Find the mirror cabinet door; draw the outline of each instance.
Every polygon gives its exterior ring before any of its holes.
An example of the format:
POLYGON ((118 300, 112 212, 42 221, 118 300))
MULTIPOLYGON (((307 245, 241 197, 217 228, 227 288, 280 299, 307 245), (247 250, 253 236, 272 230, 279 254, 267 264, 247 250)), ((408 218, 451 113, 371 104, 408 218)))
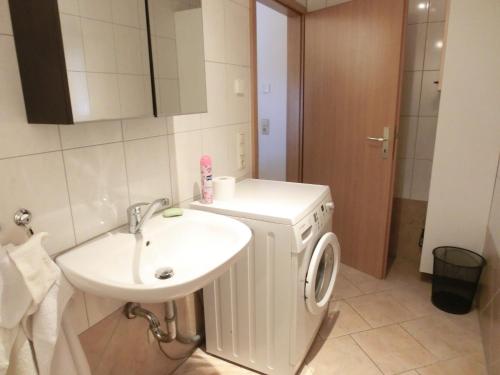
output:
POLYGON ((74 122, 153 116, 153 106, 145 4, 144 0, 58 0, 61 28, 71 104, 74 122))
POLYGON ((146 0, 149 18, 154 80, 154 97, 157 116, 207 112, 205 65, 202 12, 201 5, 201 0, 146 0))

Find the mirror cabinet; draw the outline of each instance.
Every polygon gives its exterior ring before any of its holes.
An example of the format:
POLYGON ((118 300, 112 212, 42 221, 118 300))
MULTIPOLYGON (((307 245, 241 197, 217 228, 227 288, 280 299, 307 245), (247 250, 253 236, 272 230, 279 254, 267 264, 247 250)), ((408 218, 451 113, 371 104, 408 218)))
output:
POLYGON ((200 0, 10 0, 9 3, 28 122, 48 124, 73 124, 82 122, 206 112, 206 92, 204 62, 202 15, 200 0))

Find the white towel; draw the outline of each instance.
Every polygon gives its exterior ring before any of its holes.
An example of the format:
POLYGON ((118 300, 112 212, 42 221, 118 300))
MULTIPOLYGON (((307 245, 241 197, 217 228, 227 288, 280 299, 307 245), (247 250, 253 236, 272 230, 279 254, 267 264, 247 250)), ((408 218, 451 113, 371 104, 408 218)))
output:
POLYGON ((22 276, 8 255, 7 248, 13 248, 13 245, 8 245, 5 247, 0 248, 0 327, 6 329, 12 329, 19 325, 23 317, 26 313, 32 301, 31 295, 23 281, 22 276))
MULTIPOLYGON (((68 340, 67 335, 61 327, 62 318, 67 305, 73 295, 74 290, 55 263, 51 259, 43 248, 42 241, 47 236, 46 232, 32 236, 24 245, 8 249, 8 253, 22 277, 25 285, 31 296, 31 304, 23 321, 24 332, 28 338, 32 340, 39 375, 54 375, 53 366, 62 363, 75 363, 71 357, 72 350, 64 345, 68 340)), ((11 362, 8 375, 12 367, 21 368, 29 359, 26 353, 26 345, 19 348, 14 347, 11 353, 11 362)), ((91 374, 85 370, 88 366, 85 359, 81 372, 78 368, 79 374, 91 374)))
POLYGON ((8 374, 25 375, 30 375, 34 374, 34 365, 29 343, 20 325, 23 318, 26 314, 32 302, 31 294, 24 283, 23 278, 13 262, 8 255, 7 249, 12 249, 14 245, 8 245, 5 247, 0 248, 0 375, 6 374, 9 368, 8 374), (17 366, 8 366, 12 361, 16 362, 17 366), (12 356, 11 357, 11 353, 16 353, 12 356))

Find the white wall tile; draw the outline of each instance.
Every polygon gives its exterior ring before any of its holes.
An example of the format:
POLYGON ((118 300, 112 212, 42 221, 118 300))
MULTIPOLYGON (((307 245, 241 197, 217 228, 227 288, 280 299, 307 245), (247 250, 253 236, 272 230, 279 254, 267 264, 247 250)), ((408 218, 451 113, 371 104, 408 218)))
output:
POLYGON ((424 201, 428 201, 429 190, 430 184, 432 165, 432 161, 428 160, 421 160, 415 159, 411 191, 411 199, 424 201))
POLYGON ((58 0, 58 4, 59 12, 61 13, 75 15, 79 16, 79 9, 78 0, 58 0))
POLYGON ((420 107, 419 116, 438 116, 440 99, 440 93, 438 90, 438 86, 435 82, 439 80, 440 76, 439 71, 426 71, 423 73, 422 84, 422 89, 420 103, 420 107))
POLYGON ((201 129, 201 114, 190 114, 188 115, 182 115, 167 117, 167 131, 169 135, 174 133, 192 131, 201 129))
POLYGON ((2 181, 0 185, 0 225, 0 243, 5 244, 11 242, 18 244, 26 240, 25 231, 14 224, 12 219, 14 212, 21 208, 30 209, 33 215, 32 226, 35 232, 48 232, 50 236, 46 241, 47 251, 52 254, 70 247, 74 245, 75 241, 64 172, 64 166, 61 151, 0 160, 0 174, 2 181))
POLYGON ((427 22, 429 5, 429 0, 409 0, 408 11, 408 24, 424 23, 427 22))
POLYGON ((87 121, 91 119, 91 106, 88 87, 87 78, 87 73, 83 72, 74 72, 68 71, 68 83, 72 107, 73 117, 74 122, 87 121))
POLYGON ((118 79, 117 74, 99 73, 86 73, 90 103, 90 120, 96 120, 113 119, 120 118, 120 101, 118 79))
POLYGON ((397 159, 397 165, 395 187, 395 197, 409 199, 411 195, 411 185, 414 163, 414 159, 397 159))
POLYGON ((64 151, 67 178, 75 229, 76 239, 79 243, 124 224, 127 222, 126 211, 129 203, 123 147, 121 143, 112 144, 68 150, 64 151))
POLYGON ((7 34, 12 35, 12 29, 9 10, 8 0, 0 0, 0 34, 7 34))
POLYGON ((246 67, 242 67, 231 65, 226 65, 226 99, 227 103, 226 112, 226 119, 227 123, 232 124, 246 122, 250 122, 250 69, 246 67), (235 86, 238 81, 243 93, 235 93, 235 86))
POLYGON ((224 127, 211 128, 203 130, 202 135, 202 153, 211 156, 212 160, 212 171, 214 176, 220 176, 229 175, 232 171, 231 166, 231 161, 229 157, 231 146, 235 147, 236 137, 232 137, 231 126, 222 126, 224 127))
POLYGON ((171 188, 169 158, 167 136, 162 136, 125 142, 125 148, 126 164, 131 203, 142 202, 150 202, 156 199, 164 197, 171 199, 171 188))
POLYGON ((436 136, 437 124, 438 117, 420 117, 418 123, 418 131, 416 145, 415 158, 420 159, 425 159, 432 160, 433 158, 435 140, 436 136))
POLYGON ((112 73, 117 71, 116 66, 116 59, 113 32, 113 25, 109 23, 105 22, 82 18, 81 23, 86 66, 88 72, 107 72, 112 73))
POLYGON ((122 140, 122 134, 121 123, 118 119, 114 121, 92 122, 75 125, 60 125, 60 129, 62 145, 63 149, 67 149, 81 147, 96 145, 107 143, 118 142, 122 140))
POLYGON ((307 10, 310 12, 321 9, 326 7, 326 0, 308 0, 307 3, 307 10))
POLYGON ((418 122, 418 117, 402 117, 400 121, 399 133, 398 146, 398 152, 397 154, 398 158, 415 158, 415 146, 417 134, 418 122))
POLYGON ((440 70, 441 66, 441 57, 443 48, 444 38, 444 22, 440 22, 436 23, 428 23, 426 46, 425 51, 425 57, 424 70, 440 70))
POLYGON ((121 113, 121 118, 129 118, 145 116, 153 116, 151 82, 150 77, 138 75, 120 75, 118 76, 121 113))
POLYGON ((448 0, 430 0, 429 15, 429 22, 432 22, 445 21, 446 17, 446 1, 448 0))
POLYGON ((158 54, 154 58, 154 62, 158 64, 156 64, 155 69, 159 78, 178 79, 177 52, 175 39, 173 39, 162 37, 156 37, 156 47, 154 51, 158 54))
POLYGON ((166 119, 161 117, 157 118, 153 117, 147 117, 149 118, 131 119, 126 119, 122 120, 123 134, 125 140, 130 140, 143 138, 163 135, 167 135, 166 124, 166 119))
POLYGON ((82 71, 86 70, 85 61, 85 55, 83 43, 83 38, 80 20, 80 17, 66 14, 61 14, 60 18, 66 65, 67 69, 73 71, 82 71))
POLYGON ((117 72, 119 73, 140 74, 144 74, 144 58, 143 53, 145 52, 142 44, 143 40, 140 29, 126 26, 113 25, 116 56, 117 72))
POLYGON ((424 57, 426 42, 426 24, 414 24, 407 27, 405 47, 405 62, 404 64, 406 72, 407 71, 423 70, 424 57))
POLYGON ((199 161, 202 154, 202 135, 201 131, 192 131, 194 132, 178 133, 168 136, 169 142, 170 168, 172 176, 172 185, 174 200, 175 204, 200 194, 200 172, 199 161))
POLYGON ((85 293, 84 295, 88 316, 89 325, 90 327, 96 324, 109 315, 123 306, 125 302, 112 299, 105 298, 99 297, 85 293))
POLYGON ((225 31, 224 22, 224 0, 203 0, 202 3, 203 27, 204 31, 204 39, 205 59, 209 61, 221 62, 225 62, 225 36, 224 29, 225 31))
POLYGON ((235 2, 247 8, 249 8, 249 0, 232 0, 235 2))
POLYGON ((422 77, 422 71, 418 71, 414 72, 404 72, 402 97, 401 114, 403 116, 414 116, 418 115, 419 111, 419 106, 421 89, 422 77))
POLYGON ((230 0, 225 0, 224 12, 225 18, 225 41, 226 63, 248 66, 250 65, 250 37, 249 14, 249 9, 237 4, 230 0))
MULTIPOLYGON (((117 24, 130 26, 135 27, 140 27, 139 19, 138 4, 137 0, 112 0, 112 17, 113 23, 117 24)), ((142 2, 142 6, 144 6, 144 2, 142 2)))
POLYGON ((339 5, 350 1, 352 0, 326 0, 326 7, 334 6, 339 5))
POLYGON ((60 149, 60 144, 57 126, 51 125, 31 125, 27 123, 24 101, 21 85, 13 36, 0 35, 0 146, 0 158, 52 151, 60 149))
POLYGON ((227 106, 226 91, 226 65, 218 63, 206 62, 205 66, 206 72, 207 98, 207 113, 201 114, 202 124, 202 128, 226 124, 227 122, 227 115, 226 110, 227 106))
POLYGON ((71 324, 76 334, 79 334, 89 328, 89 326, 87 314, 83 292, 76 290, 71 300, 66 308, 65 312, 68 316, 71 324))
POLYGON ((112 22, 112 11, 111 0, 78 0, 79 5, 80 15, 88 18, 100 20, 108 22, 112 22))
POLYGON ((149 0, 149 11, 151 23, 152 34, 156 36, 169 37, 175 39, 175 28, 174 13, 171 8, 173 2, 161 0, 149 0))
POLYGON ((159 79, 157 82, 159 89, 160 96, 159 107, 159 112, 166 114, 175 114, 180 113, 180 100, 179 83, 178 79, 159 79))

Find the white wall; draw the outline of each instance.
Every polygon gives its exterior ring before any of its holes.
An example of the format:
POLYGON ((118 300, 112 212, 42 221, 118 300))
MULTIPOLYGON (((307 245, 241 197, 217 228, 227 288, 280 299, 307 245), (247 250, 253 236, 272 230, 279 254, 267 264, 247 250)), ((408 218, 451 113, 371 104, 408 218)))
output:
POLYGON ((435 247, 446 244, 459 246, 482 252, 496 172, 500 142, 500 2, 496 0, 471 1, 467 0, 451 0, 451 4, 445 66, 431 183, 424 245, 420 269, 424 272, 432 272, 432 251, 435 247))
MULTIPOLYGON (((151 200, 163 196, 170 197, 176 204, 184 205, 199 194, 199 157, 205 153, 213 155, 215 175, 251 176, 250 100, 250 81, 249 10, 247 1, 203 0, 203 12, 208 113, 166 118, 152 118, 85 123, 73 126, 31 125, 27 123, 7 0, 0 1, 0 244, 25 241, 25 233, 12 223, 12 214, 21 206, 33 211, 33 227, 36 232, 44 231, 49 232, 48 250, 53 254, 125 223, 127 206, 132 203, 151 200), (238 170, 237 133, 245 134, 246 158, 245 168, 238 170), (243 96, 236 96, 233 91, 234 79, 242 79, 245 89, 243 96)), ((79 296, 76 311, 82 312, 79 330, 98 321, 119 306, 121 302, 104 300, 91 296, 79 296)), ((79 4, 110 7, 117 2, 105 1, 78 0, 79 4)))
POLYGON ((286 132, 287 110, 287 17, 280 13, 264 5, 257 3, 257 48, 258 70, 258 117, 260 122, 264 119, 268 119, 270 124, 270 135, 263 134, 260 126, 259 128, 259 177, 263 179, 279 180, 286 181, 286 132), (269 87, 270 91, 266 92, 265 87, 269 87))

